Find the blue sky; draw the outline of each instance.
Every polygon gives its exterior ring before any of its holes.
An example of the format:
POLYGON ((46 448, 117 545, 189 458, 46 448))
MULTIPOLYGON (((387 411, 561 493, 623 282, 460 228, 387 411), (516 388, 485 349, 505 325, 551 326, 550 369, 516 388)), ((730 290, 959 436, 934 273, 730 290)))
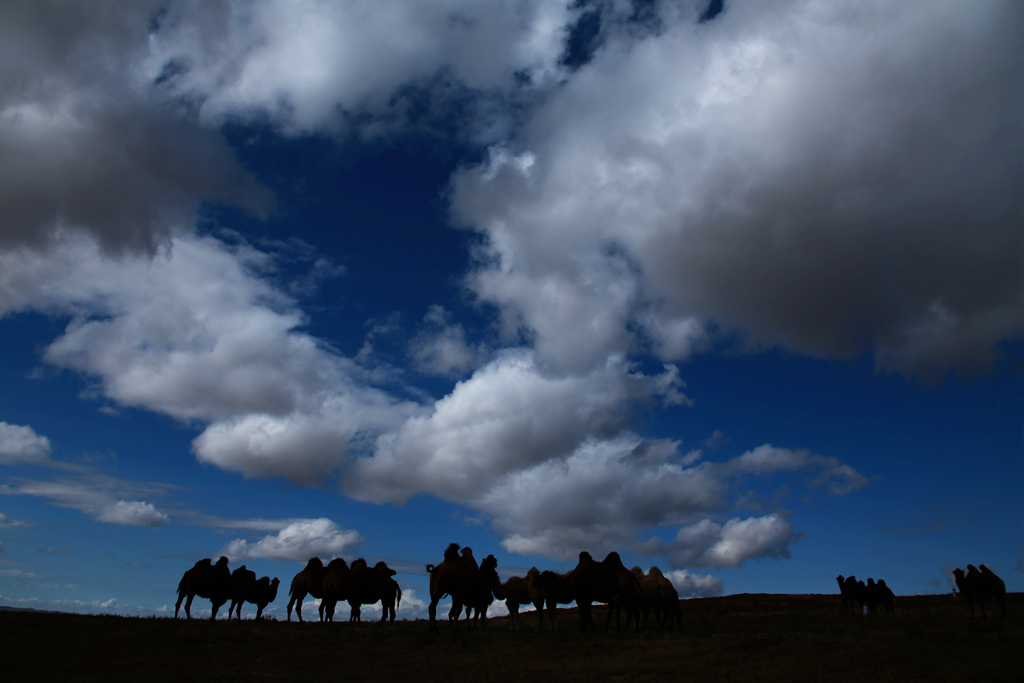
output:
MULTIPOLYGON (((199 558, 221 556, 287 583, 310 556, 387 559, 406 592, 400 617, 423 616, 427 599, 424 569, 452 541, 495 556, 505 577, 535 566, 567 570, 583 550, 665 570, 685 596, 756 592, 836 592, 836 574, 883 578, 899 594, 947 592, 952 567, 987 562, 1015 592, 1024 589, 1022 187, 1023 9, 1016 2, 708 2, 698 0, 261 2, 3 3, 0 19, 0 460, 0 605, 71 611, 167 615, 181 574, 199 558)), ((284 590, 269 613, 284 615, 284 590)))

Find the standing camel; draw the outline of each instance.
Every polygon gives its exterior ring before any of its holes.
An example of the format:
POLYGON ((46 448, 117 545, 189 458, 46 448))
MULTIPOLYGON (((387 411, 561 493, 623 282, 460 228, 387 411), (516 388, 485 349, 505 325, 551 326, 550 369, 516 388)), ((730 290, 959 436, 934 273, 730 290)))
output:
POLYGON ((437 632, 436 617, 437 604, 446 594, 452 597, 452 606, 449 612, 449 623, 455 629, 464 606, 486 609, 485 599, 490 597, 490 587, 492 583, 489 576, 485 578, 481 577, 481 570, 473 557, 471 549, 466 548, 459 552, 460 545, 452 542, 444 552, 444 559, 439 565, 427 564, 426 569, 430 577, 430 591, 431 601, 428 607, 430 632, 437 632))
POLYGON ((397 572, 387 566, 386 562, 380 561, 372 568, 368 567, 366 561, 361 558, 352 563, 350 585, 347 600, 350 606, 350 621, 361 621, 361 606, 374 604, 380 601, 382 609, 381 622, 386 621, 390 616, 390 621, 394 622, 397 603, 400 599, 401 591, 396 581, 392 578, 397 572))
POLYGON ((190 609, 195 596, 210 599, 212 607, 211 619, 215 619, 219 608, 231 598, 231 587, 232 577, 228 565, 228 558, 221 556, 216 564, 212 564, 209 558, 198 561, 193 567, 185 572, 178 586, 177 592, 178 596, 175 608, 175 618, 178 617, 179 609, 184 599, 186 616, 190 619, 190 609))
MULTIPOLYGON (((593 627, 592 602, 619 603, 627 610, 627 624, 632 620, 634 631, 639 631, 640 621, 640 602, 642 595, 642 590, 636 576, 624 566, 618 553, 612 552, 601 562, 597 562, 585 551, 580 553, 580 559, 571 579, 572 588, 579 611, 581 632, 593 627)), ((609 608, 609 621, 612 612, 609 608)))
POLYGON ((539 616, 537 630, 539 631, 543 622, 544 596, 538 585, 537 581, 541 573, 536 567, 532 567, 527 573, 527 577, 511 577, 502 583, 495 572, 492 590, 495 599, 504 600, 509 613, 509 624, 510 630, 519 630, 519 608, 523 605, 533 604, 539 616))
POLYGON ((640 567, 634 567, 632 571, 639 581, 642 593, 641 605, 643 612, 645 628, 649 614, 652 609, 662 629, 668 620, 673 620, 676 626, 681 625, 682 613, 678 593, 671 581, 666 577, 657 566, 652 566, 645 576, 640 567))
MULTIPOLYGON (((308 594, 317 599, 322 599, 323 595, 322 588, 322 583, 326 570, 322 562, 317 556, 308 561, 306 567, 293 578, 289 592, 290 599, 287 605, 288 622, 290 620, 293 606, 295 607, 298 620, 302 622, 301 608, 304 597, 308 594)), ((324 618, 324 605, 322 601, 318 609, 321 622, 324 618)))

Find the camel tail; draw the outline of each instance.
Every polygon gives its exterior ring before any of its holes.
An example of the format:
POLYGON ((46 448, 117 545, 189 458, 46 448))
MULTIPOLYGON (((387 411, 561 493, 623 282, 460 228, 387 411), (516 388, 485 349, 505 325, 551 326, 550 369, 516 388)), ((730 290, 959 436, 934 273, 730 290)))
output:
POLYGON ((402 595, 402 591, 399 585, 397 588, 395 606, 396 612, 400 605, 402 595))

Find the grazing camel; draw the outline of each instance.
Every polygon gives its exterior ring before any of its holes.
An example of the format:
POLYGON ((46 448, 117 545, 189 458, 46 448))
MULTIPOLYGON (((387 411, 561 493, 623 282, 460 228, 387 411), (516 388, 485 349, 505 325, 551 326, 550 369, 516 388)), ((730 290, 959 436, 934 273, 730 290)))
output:
POLYGON ((967 567, 967 574, 958 568, 953 571, 957 586, 962 596, 966 598, 970 606, 971 619, 974 619, 974 604, 976 600, 981 610, 983 617, 987 619, 987 614, 985 610, 985 602, 992 597, 1001 605, 1000 618, 1005 619, 1006 610, 1005 593, 1005 583, 987 565, 981 564, 980 569, 970 564, 967 567))
POLYGON ((460 555, 458 543, 451 543, 444 553, 444 559, 439 565, 427 564, 426 569, 430 577, 430 591, 431 601, 428 607, 430 632, 437 632, 436 615, 437 604, 446 594, 452 597, 452 607, 449 613, 449 624, 456 629, 463 606, 476 607, 484 602, 483 592, 489 596, 492 583, 488 577, 486 585, 480 575, 480 570, 469 548, 463 549, 460 555))
MULTIPOLYGON (((349 599, 351 587, 351 569, 343 558, 334 558, 327 566, 323 575, 321 584, 322 590, 321 609, 324 622, 333 622, 337 603, 349 599)), ((354 567, 359 561, 365 566, 365 560, 357 560, 352 563, 354 567)))
MULTIPOLYGON (((272 602, 276 599, 280 580, 277 578, 271 579, 266 575, 248 585, 247 589, 244 595, 244 602, 249 602, 257 606, 256 620, 261 619, 264 611, 268 604, 272 602)), ((240 602, 237 608, 238 619, 241 619, 241 609, 244 603, 240 602)))
POLYGON ((237 618, 241 620, 240 611, 252 586, 256 581, 256 574, 244 565, 233 571, 231 577, 231 603, 229 607, 228 617, 230 619, 233 613, 237 610, 237 618))
POLYGON ((502 584, 496 575, 491 589, 495 599, 504 600, 509 613, 509 624, 510 630, 519 630, 519 609, 521 605, 533 604, 539 616, 537 630, 540 630, 543 620, 544 595, 537 585, 537 579, 541 573, 536 567, 532 567, 527 573, 527 577, 511 577, 502 584))
MULTIPOLYGON (((315 598, 323 600, 322 583, 326 570, 322 562, 317 556, 308 561, 306 567, 293 578, 289 591, 289 601, 287 605, 288 622, 291 618, 291 613, 294 605, 299 622, 303 621, 301 613, 301 608, 304 597, 308 594, 315 598)), ((318 608, 320 619, 323 622, 324 614, 324 605, 322 600, 318 608)))
MULTIPOLYGON (((640 602, 643 592, 637 577, 624 566, 617 552, 610 552, 602 562, 594 561, 588 552, 580 552, 579 562, 570 581, 580 616, 580 631, 584 632, 589 628, 593 629, 592 602, 621 603, 627 613, 627 625, 631 619, 637 633, 640 625, 640 602)), ((609 621, 613 610, 609 609, 609 621)))
POLYGON ((382 610, 381 623, 390 618, 390 622, 394 621, 397 603, 400 599, 401 591, 396 581, 392 578, 397 572, 389 567, 382 561, 377 563, 373 568, 369 568, 365 560, 360 558, 352 563, 351 568, 349 593, 347 599, 351 609, 350 621, 361 621, 361 605, 369 605, 381 602, 382 610))
POLYGON ((653 611, 660 625, 663 629, 667 621, 673 620, 676 626, 681 626, 682 614, 678 593, 671 581, 666 577, 657 566, 652 566, 646 576, 640 567, 635 567, 631 570, 638 580, 642 591, 641 606, 643 613, 645 628, 650 612, 653 611))
POLYGON ((175 608, 175 618, 178 617, 179 609, 184 599, 186 616, 190 619, 190 608, 195 596, 210 599, 212 607, 211 619, 216 619, 216 615, 220 607, 231 598, 231 573, 228 567, 228 558, 221 556, 216 564, 212 564, 209 558, 198 561, 193 567, 185 572, 178 586, 177 592, 178 596, 175 608))

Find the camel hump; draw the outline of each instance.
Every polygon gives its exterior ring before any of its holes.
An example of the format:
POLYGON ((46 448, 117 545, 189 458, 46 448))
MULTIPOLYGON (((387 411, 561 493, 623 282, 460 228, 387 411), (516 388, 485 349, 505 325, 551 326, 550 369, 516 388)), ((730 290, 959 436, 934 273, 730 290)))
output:
POLYGON ((204 558, 194 563, 194 568, 201 568, 208 567, 212 566, 212 562, 210 558, 204 558))
POLYGON ((349 567, 351 570, 355 571, 359 570, 359 571, 367 569, 367 561, 363 558, 358 558, 353 561, 349 567))
POLYGON ((610 565, 619 566, 624 566, 621 560, 620 555, 615 551, 611 551, 605 558, 604 562, 610 565))
POLYGON ((652 566, 649 571, 648 574, 653 576, 660 577, 664 576, 661 570, 656 566, 652 566))
POLYGON ((459 557, 459 553, 460 545, 456 543, 451 543, 444 552, 444 556, 445 560, 453 561, 457 561, 459 557))

